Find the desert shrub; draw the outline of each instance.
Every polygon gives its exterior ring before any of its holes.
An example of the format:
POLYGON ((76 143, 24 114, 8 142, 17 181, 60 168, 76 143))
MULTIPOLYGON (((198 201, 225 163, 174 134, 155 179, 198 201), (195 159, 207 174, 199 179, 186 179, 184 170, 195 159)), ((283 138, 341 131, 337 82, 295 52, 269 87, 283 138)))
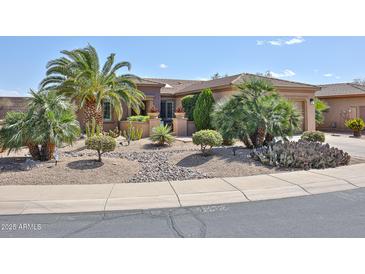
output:
POLYGON ((307 131, 303 133, 300 139, 304 141, 315 142, 324 142, 325 140, 325 134, 323 132, 317 131, 307 131))
POLYGON ((143 129, 141 128, 139 129, 135 127, 130 123, 125 131, 124 129, 121 136, 125 137, 128 143, 129 146, 130 142, 130 141, 134 141, 139 140, 142 138, 143 134, 143 129))
POLYGON ((337 148, 331 147, 327 144, 322 144, 318 142, 302 142, 304 141, 294 142, 280 141, 252 151, 251 156, 253 159, 257 160, 266 165, 289 168, 298 168, 306 170, 311 169, 316 169, 334 167, 344 165, 348 165, 350 161, 350 155, 347 153, 337 148))
POLYGON ((137 115, 135 116, 130 116, 126 119, 129 121, 134 122, 148 122, 150 118, 149 116, 137 115))
POLYGON ((359 136, 361 135, 361 131, 364 129, 365 125, 365 124, 362 118, 354 118, 356 119, 352 119, 345 121, 345 126, 352 130, 355 136, 359 136))
POLYGON ((99 124, 97 124, 95 118, 92 118, 91 123, 90 121, 86 122, 85 127, 85 132, 88 138, 94 136, 100 135, 102 131, 101 132, 101 128, 99 124))
POLYGON ((193 114, 196 102, 199 96, 199 94, 196 94, 192 95, 188 95, 183 97, 182 100, 182 105, 184 109, 186 114, 186 119, 187 117, 189 121, 193 121, 194 119, 193 114))
POLYGON ((201 130, 207 129, 211 129, 212 127, 211 122, 211 118, 210 116, 212 112, 214 104, 214 98, 211 89, 204 89, 200 94, 196 102, 196 103, 193 114, 195 125, 198 131, 201 130))
POLYGON ((151 140, 159 145, 164 145, 165 143, 170 144, 175 140, 173 136, 171 134, 171 127, 167 125, 161 125, 157 127, 154 127, 152 130, 152 134, 150 137, 151 140))
POLYGON ((222 145, 227 146, 231 146, 235 144, 235 140, 233 139, 228 139, 230 138, 226 139, 228 138, 223 138, 223 140, 222 145))
POLYGON ((118 138, 120 135, 120 130, 117 128, 113 129, 115 130, 109 130, 109 131, 104 133, 104 135, 110 136, 110 137, 114 138, 118 138))
POLYGON ((210 152, 210 151, 213 146, 219 146, 223 143, 223 139, 220 133, 214 130, 201 130, 193 134, 192 139, 194 144, 196 145, 200 145, 201 146, 201 150, 205 156, 206 155, 210 152))
POLYGON ((98 161, 100 162, 102 161, 101 156, 106 152, 114 151, 116 147, 116 140, 113 138, 109 136, 103 135, 96 135, 86 139, 85 144, 87 148, 87 149, 96 150, 98 154, 98 161))

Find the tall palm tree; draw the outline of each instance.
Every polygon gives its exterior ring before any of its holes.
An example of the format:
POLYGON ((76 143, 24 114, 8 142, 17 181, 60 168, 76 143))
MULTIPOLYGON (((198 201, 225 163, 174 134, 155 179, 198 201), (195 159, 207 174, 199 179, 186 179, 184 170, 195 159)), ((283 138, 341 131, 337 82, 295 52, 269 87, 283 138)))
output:
POLYGON ((40 89, 55 89, 77 103, 84 112, 84 124, 94 119, 102 128, 103 122, 102 103, 105 99, 109 101, 118 119, 121 119, 123 112, 123 101, 129 107, 139 114, 139 109, 144 107, 143 101, 144 97, 143 93, 137 89, 134 79, 139 78, 131 74, 117 75, 118 71, 123 68, 131 69, 131 64, 128 62, 121 62, 114 64, 115 54, 110 54, 102 68, 100 70, 99 58, 95 48, 89 45, 87 47, 70 51, 65 50, 60 52, 65 56, 48 62, 47 67, 46 77, 40 84, 40 89))

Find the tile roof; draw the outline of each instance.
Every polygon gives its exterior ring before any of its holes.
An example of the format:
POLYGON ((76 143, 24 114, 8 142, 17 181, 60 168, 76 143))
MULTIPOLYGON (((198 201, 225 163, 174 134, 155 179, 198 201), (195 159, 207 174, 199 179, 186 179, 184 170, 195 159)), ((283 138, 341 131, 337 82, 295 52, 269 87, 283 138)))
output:
POLYGON ((265 79, 272 83, 276 87, 311 87, 316 88, 317 86, 296 82, 267 77, 247 73, 243 73, 211 80, 206 81, 190 80, 167 79, 149 78, 147 79, 158 82, 166 84, 161 90, 161 94, 169 94, 173 95, 199 91, 205 88, 215 88, 224 87, 240 83, 245 81, 253 77, 265 79))
POLYGON ((201 82, 205 82, 204 81, 194 80, 171 79, 155 78, 148 78, 149 80, 165 84, 166 85, 162 88, 161 89, 161 94, 170 94, 172 95, 177 93, 181 90, 193 84, 201 82))
POLYGON ((317 91, 315 95, 319 97, 336 96, 360 95, 365 95, 365 86, 360 85, 351 83, 335 83, 337 84, 332 84, 320 85, 321 89, 321 90, 317 91))

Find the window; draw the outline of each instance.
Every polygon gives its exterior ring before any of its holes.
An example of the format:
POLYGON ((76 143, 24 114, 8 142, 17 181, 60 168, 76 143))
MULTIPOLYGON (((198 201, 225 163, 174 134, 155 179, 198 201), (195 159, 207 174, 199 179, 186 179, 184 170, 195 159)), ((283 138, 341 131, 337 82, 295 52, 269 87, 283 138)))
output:
POLYGON ((103 104, 103 117, 104 121, 111 121, 112 117, 111 109, 111 105, 109 101, 104 101, 103 104))

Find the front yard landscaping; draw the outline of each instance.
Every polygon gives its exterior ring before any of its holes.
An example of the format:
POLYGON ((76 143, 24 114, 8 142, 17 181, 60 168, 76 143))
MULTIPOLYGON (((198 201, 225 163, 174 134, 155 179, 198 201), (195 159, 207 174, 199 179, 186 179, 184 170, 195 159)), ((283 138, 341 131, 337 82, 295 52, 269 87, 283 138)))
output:
MULTIPOLYGON (((233 154, 233 148, 244 147, 243 143, 239 142, 230 147, 213 147, 211 154, 204 157, 199 148, 191 142, 185 143, 177 140, 170 146, 154 146, 148 138, 132 142, 129 146, 120 144, 123 139, 119 136, 115 151, 104 153, 102 162, 97 161, 97 153, 93 150, 86 149, 84 139, 80 139, 72 145, 59 149, 60 159, 56 166, 55 160, 45 162, 34 161, 29 157, 23 157, 28 154, 28 150, 24 149, 10 154, 2 153, 0 160, 0 185, 30 185, 53 184, 92 184, 115 183, 130 183, 164 181, 170 181, 219 177, 232 177, 274 173, 298 169, 292 169, 266 166, 250 157, 251 149, 241 148, 236 150, 236 155, 233 154)), ((358 163, 360 160, 353 158, 351 163, 358 163)))

